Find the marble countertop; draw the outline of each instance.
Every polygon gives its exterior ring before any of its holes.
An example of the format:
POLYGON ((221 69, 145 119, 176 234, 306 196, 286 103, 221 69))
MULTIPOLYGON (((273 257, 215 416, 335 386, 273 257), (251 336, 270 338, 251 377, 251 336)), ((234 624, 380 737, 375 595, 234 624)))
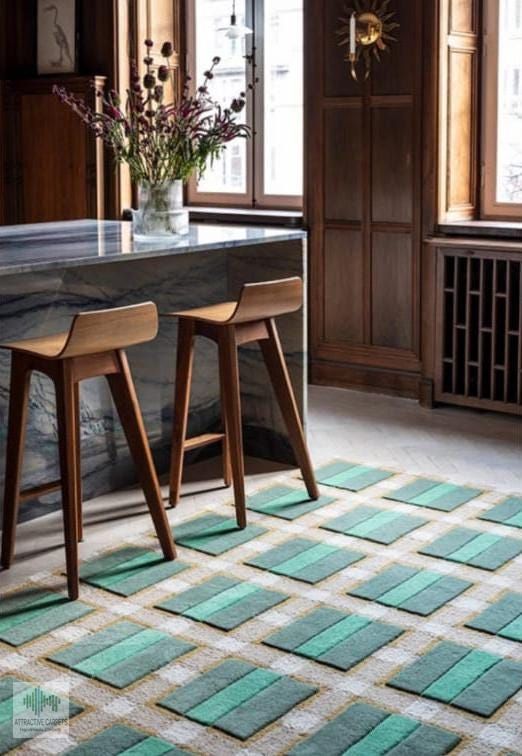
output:
POLYGON ((188 254, 199 251, 207 251, 303 239, 307 238, 305 231, 294 229, 253 226, 231 225, 191 224, 189 235, 175 241, 137 241, 133 239, 131 222, 84 220, 22 225, 0 227, 0 275, 11 275, 29 272, 142 259, 188 254))

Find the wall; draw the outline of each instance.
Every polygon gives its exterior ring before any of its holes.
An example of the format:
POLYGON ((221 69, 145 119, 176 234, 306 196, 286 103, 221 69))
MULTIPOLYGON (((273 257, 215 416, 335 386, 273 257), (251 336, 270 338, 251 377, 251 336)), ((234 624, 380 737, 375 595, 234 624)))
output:
POLYGON ((423 158, 423 74, 431 48, 424 43, 433 27, 433 4, 409 0, 393 0, 389 8, 397 11, 398 40, 382 58, 382 63, 375 62, 369 82, 354 83, 335 34, 346 0, 308 0, 305 5, 307 61, 307 183, 309 190, 306 215, 311 229, 311 381, 322 384, 361 387, 418 397, 421 389, 420 296, 420 263, 422 234, 428 222, 423 218, 422 189, 429 169, 423 158))

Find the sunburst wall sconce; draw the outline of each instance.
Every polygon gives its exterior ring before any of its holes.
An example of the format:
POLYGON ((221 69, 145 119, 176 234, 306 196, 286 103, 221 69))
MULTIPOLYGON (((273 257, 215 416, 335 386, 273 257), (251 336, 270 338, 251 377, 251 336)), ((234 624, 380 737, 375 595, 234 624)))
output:
POLYGON ((362 62, 365 68, 364 81, 370 77, 372 60, 381 61, 381 53, 389 49, 389 43, 398 40, 392 33, 401 26, 394 21, 395 11, 389 9, 391 0, 354 0, 354 7, 344 9, 344 16, 339 19, 340 26, 336 33, 339 38, 339 46, 349 47, 344 58, 350 65, 351 76, 354 80, 358 81, 357 65, 362 62))

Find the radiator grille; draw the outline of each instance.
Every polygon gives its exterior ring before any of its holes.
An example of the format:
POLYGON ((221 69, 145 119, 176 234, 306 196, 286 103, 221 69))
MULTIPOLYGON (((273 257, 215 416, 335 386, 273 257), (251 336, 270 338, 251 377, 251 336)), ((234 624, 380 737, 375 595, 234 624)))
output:
POLYGON ((462 403, 520 412, 522 404, 522 266, 520 259, 505 259, 444 254, 442 277, 442 349, 440 371, 435 392, 445 401, 452 397, 462 403))

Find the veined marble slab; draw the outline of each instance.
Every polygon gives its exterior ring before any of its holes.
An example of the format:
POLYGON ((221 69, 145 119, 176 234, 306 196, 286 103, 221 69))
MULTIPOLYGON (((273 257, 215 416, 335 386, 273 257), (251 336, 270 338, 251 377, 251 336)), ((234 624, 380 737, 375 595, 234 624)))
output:
MULTIPOLYGON (((306 280, 306 233, 287 229, 204 225, 192 227, 190 237, 173 246, 151 245, 141 249, 134 247, 129 223, 79 221, 64 223, 0 228, 0 341, 43 335, 66 329, 76 312, 122 306, 152 299, 161 313, 210 304, 236 297, 243 283, 300 275, 306 280)), ((135 473, 104 378, 81 383, 82 466, 85 499, 135 482, 135 473)), ((159 472, 167 471, 170 451, 177 325, 175 319, 161 318, 159 335, 156 341, 130 349, 128 355, 159 472)), ((259 349, 254 343, 240 349, 240 364, 245 442, 246 452, 281 461, 292 461, 292 455, 259 349)), ((59 478, 54 389, 48 378, 34 374, 31 386, 30 412, 24 467, 24 488, 59 478)), ((217 354, 215 344, 198 337, 191 405, 189 434, 194 434, 217 428, 220 422, 217 354)), ((283 317, 278 320, 283 345, 301 411, 306 414, 306 307, 300 312, 283 317)), ((9 353, 0 350, 0 488, 3 484, 9 384, 9 353)), ((59 506, 57 496, 29 503, 22 513, 24 520, 59 506)))

